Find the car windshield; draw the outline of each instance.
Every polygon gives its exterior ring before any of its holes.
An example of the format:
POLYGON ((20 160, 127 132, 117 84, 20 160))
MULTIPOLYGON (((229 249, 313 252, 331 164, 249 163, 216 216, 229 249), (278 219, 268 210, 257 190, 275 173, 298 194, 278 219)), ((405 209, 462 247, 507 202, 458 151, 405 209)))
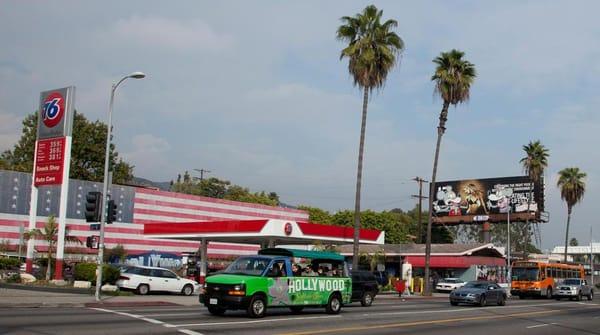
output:
POLYGON ((449 279, 451 278, 442 280, 443 283, 457 283, 460 281, 457 279, 449 279))
POLYGON ((566 279, 564 282, 565 285, 580 285, 580 280, 578 279, 566 279))
POLYGON ((262 274, 269 264, 271 259, 262 257, 240 257, 220 273, 229 274, 237 274, 244 275, 259 276, 262 274))
POLYGON ((512 280, 521 281, 536 281, 538 280, 539 270, 538 268, 513 268, 512 273, 512 280))
POLYGON ((482 289, 487 288, 488 284, 489 283, 479 282, 469 282, 462 287, 467 288, 475 288, 482 289))

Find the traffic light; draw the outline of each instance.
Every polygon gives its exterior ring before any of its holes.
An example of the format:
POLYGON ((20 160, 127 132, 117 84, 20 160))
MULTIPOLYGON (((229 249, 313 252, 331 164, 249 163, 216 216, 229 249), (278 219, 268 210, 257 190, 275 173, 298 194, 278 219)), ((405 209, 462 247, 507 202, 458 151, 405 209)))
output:
POLYGON ((117 217, 117 206, 114 201, 115 200, 109 200, 107 206, 106 223, 109 224, 110 224, 117 220, 116 215, 117 217))
POLYGON ((102 192, 92 191, 86 195, 86 210, 85 212, 86 222, 100 222, 101 218, 102 192))

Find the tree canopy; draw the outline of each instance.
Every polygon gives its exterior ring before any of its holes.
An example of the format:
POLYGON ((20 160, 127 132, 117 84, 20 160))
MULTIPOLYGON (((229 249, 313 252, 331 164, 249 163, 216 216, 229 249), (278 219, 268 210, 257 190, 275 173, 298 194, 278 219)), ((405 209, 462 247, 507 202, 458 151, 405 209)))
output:
MULTIPOLYGON (((104 173, 105 148, 107 128, 106 124, 99 121, 91 122, 82 114, 76 111, 74 117, 70 172, 70 178, 93 181, 102 181, 104 173)), ((33 169, 34 150, 37 133, 37 125, 38 113, 32 113, 23 120, 23 127, 21 137, 11 150, 7 150, 0 155, 0 168, 4 169, 31 173, 33 169)), ((110 160, 113 172, 113 183, 129 183, 133 177, 133 166, 125 162, 119 157, 114 144, 110 146, 110 160)))
POLYGON ((201 180, 191 177, 187 170, 183 176, 179 175, 176 182, 172 182, 171 191, 175 192, 195 195, 242 202, 255 203, 274 206, 279 205, 279 196, 274 192, 252 192, 247 188, 238 185, 234 185, 229 181, 220 179, 213 177, 201 180))

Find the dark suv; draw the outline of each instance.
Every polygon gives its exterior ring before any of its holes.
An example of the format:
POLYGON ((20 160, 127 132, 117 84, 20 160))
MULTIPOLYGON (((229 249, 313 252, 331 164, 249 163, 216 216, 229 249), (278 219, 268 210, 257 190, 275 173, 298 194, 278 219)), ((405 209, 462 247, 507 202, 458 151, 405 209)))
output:
POLYGON ((352 285, 352 302, 359 301, 361 302, 361 305, 366 307, 371 306, 372 303, 379 290, 377 281, 373 273, 366 271, 351 271, 352 285))

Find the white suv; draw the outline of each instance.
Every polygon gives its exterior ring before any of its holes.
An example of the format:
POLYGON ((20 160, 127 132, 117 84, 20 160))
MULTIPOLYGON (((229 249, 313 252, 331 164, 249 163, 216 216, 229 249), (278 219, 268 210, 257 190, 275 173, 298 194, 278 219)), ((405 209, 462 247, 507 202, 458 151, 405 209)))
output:
POLYGON ((129 289, 134 290, 141 295, 145 295, 152 291, 172 292, 179 293, 189 296, 195 292, 199 292, 200 286, 196 281, 182 278, 178 276, 173 272, 167 269, 154 267, 133 267, 125 270, 120 276, 116 284, 121 289, 129 289))

